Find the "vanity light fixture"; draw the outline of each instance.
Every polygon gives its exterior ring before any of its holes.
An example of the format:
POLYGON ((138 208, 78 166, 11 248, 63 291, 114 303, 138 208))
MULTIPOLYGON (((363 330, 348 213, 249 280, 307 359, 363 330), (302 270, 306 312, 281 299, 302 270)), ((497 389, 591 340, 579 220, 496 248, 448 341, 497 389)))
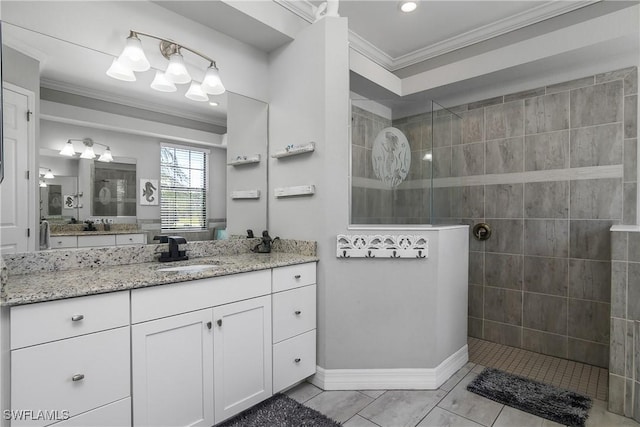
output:
POLYGON ((55 177, 52 172, 51 169, 48 169, 45 173, 43 177, 43 178, 48 179, 54 179, 55 177))
POLYGON ((113 158, 109 146, 99 143, 95 142, 90 138, 86 138, 82 139, 69 139, 59 154, 70 157, 76 154, 72 141, 77 141, 82 142, 85 148, 79 158, 86 159, 95 159, 96 155, 93 149, 94 144, 105 147, 105 151, 101 154, 97 160, 103 162, 113 162, 113 158))
POLYGON ((47 183, 43 180, 45 179, 40 179, 39 182, 39 187, 44 188, 48 187, 47 186, 47 183))
POLYGON ((224 93, 226 90, 220 78, 219 71, 215 61, 202 53, 168 39, 131 30, 124 49, 118 58, 114 60, 111 66, 106 73, 110 77, 125 81, 136 81, 135 72, 143 72, 150 69, 150 64, 145 55, 139 35, 159 40, 159 48, 162 55, 169 61, 165 72, 157 70, 151 86, 152 89, 164 92, 173 92, 177 90, 174 84, 184 84, 192 82, 192 78, 185 64, 182 54, 183 50, 190 52, 208 62, 208 66, 202 83, 193 82, 185 96, 191 100, 204 102, 208 100, 208 95, 218 95, 224 93))
POLYGON ((399 7, 401 11, 405 13, 408 13, 412 12, 416 10, 418 5, 417 1, 401 1, 399 7))

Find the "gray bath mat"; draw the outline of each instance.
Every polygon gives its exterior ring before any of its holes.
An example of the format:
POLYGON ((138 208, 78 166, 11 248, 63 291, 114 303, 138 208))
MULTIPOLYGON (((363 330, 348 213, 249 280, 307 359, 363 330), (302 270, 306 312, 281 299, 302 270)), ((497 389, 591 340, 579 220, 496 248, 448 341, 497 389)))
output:
POLYGON ((228 420, 216 427, 340 427, 340 424, 332 420, 320 413, 299 403, 285 395, 279 394, 263 402, 228 420))
POLYGON ((581 394, 531 380, 492 368, 485 368, 466 388, 470 391, 495 401, 550 420, 569 426, 584 427, 592 402, 590 398, 581 394))

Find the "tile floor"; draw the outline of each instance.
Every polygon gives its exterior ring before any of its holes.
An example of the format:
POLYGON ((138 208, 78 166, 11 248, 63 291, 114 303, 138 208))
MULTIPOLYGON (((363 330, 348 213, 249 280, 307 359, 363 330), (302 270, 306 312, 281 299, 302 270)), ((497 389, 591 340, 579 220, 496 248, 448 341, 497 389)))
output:
MULTIPOLYGON (((492 352, 479 340, 470 339, 470 353, 476 358, 464 366, 437 390, 385 390, 323 391, 309 383, 303 383, 286 392, 290 397, 324 414, 348 427, 424 427, 428 426, 493 427, 541 427, 560 426, 558 424, 495 402, 467 391, 466 386, 486 366, 476 362, 480 360, 496 363, 499 369, 509 358, 488 356, 496 351, 503 353, 511 348, 494 347, 492 352)), ((599 369, 590 366, 588 381, 580 380, 584 367, 576 375, 577 380, 572 380, 575 369, 569 374, 566 365, 560 377, 560 362, 535 353, 531 355, 511 351, 513 360, 506 367, 513 367, 512 372, 519 366, 521 375, 527 373, 528 362, 521 362, 527 357, 543 356, 532 363, 528 375, 545 381, 549 378, 559 384, 577 384, 579 389, 602 394, 603 386, 606 394, 606 386, 602 385, 598 370, 595 386, 591 380, 591 369, 599 369), (564 380, 566 374, 570 379, 564 380)), ((586 427, 640 427, 638 423, 630 419, 613 414, 606 410, 606 401, 594 398, 594 405, 590 412, 586 427)))

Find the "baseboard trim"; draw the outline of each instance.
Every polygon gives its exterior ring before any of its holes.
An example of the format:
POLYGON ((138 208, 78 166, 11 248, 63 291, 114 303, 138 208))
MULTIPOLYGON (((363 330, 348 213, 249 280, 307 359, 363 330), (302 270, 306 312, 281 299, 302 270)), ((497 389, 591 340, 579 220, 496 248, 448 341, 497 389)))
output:
POLYGON ((458 370, 468 362, 468 347, 466 344, 434 368, 415 369, 411 368, 385 369, 327 369, 317 366, 316 373, 310 380, 312 384, 324 390, 344 390, 405 389, 437 389, 458 370))

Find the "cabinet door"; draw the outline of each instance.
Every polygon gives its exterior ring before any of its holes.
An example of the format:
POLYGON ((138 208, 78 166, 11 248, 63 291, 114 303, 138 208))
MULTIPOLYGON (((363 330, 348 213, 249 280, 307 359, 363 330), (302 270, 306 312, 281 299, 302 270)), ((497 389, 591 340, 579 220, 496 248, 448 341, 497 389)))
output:
POLYGON ((138 324, 132 326, 132 372, 133 418, 135 427, 150 426, 201 426, 210 427, 214 424, 213 411, 213 366, 212 309, 206 309, 138 324))
POLYGON ((214 308, 214 339, 215 421, 217 423, 248 408, 272 395, 271 317, 271 296, 265 296, 221 306, 214 308))

